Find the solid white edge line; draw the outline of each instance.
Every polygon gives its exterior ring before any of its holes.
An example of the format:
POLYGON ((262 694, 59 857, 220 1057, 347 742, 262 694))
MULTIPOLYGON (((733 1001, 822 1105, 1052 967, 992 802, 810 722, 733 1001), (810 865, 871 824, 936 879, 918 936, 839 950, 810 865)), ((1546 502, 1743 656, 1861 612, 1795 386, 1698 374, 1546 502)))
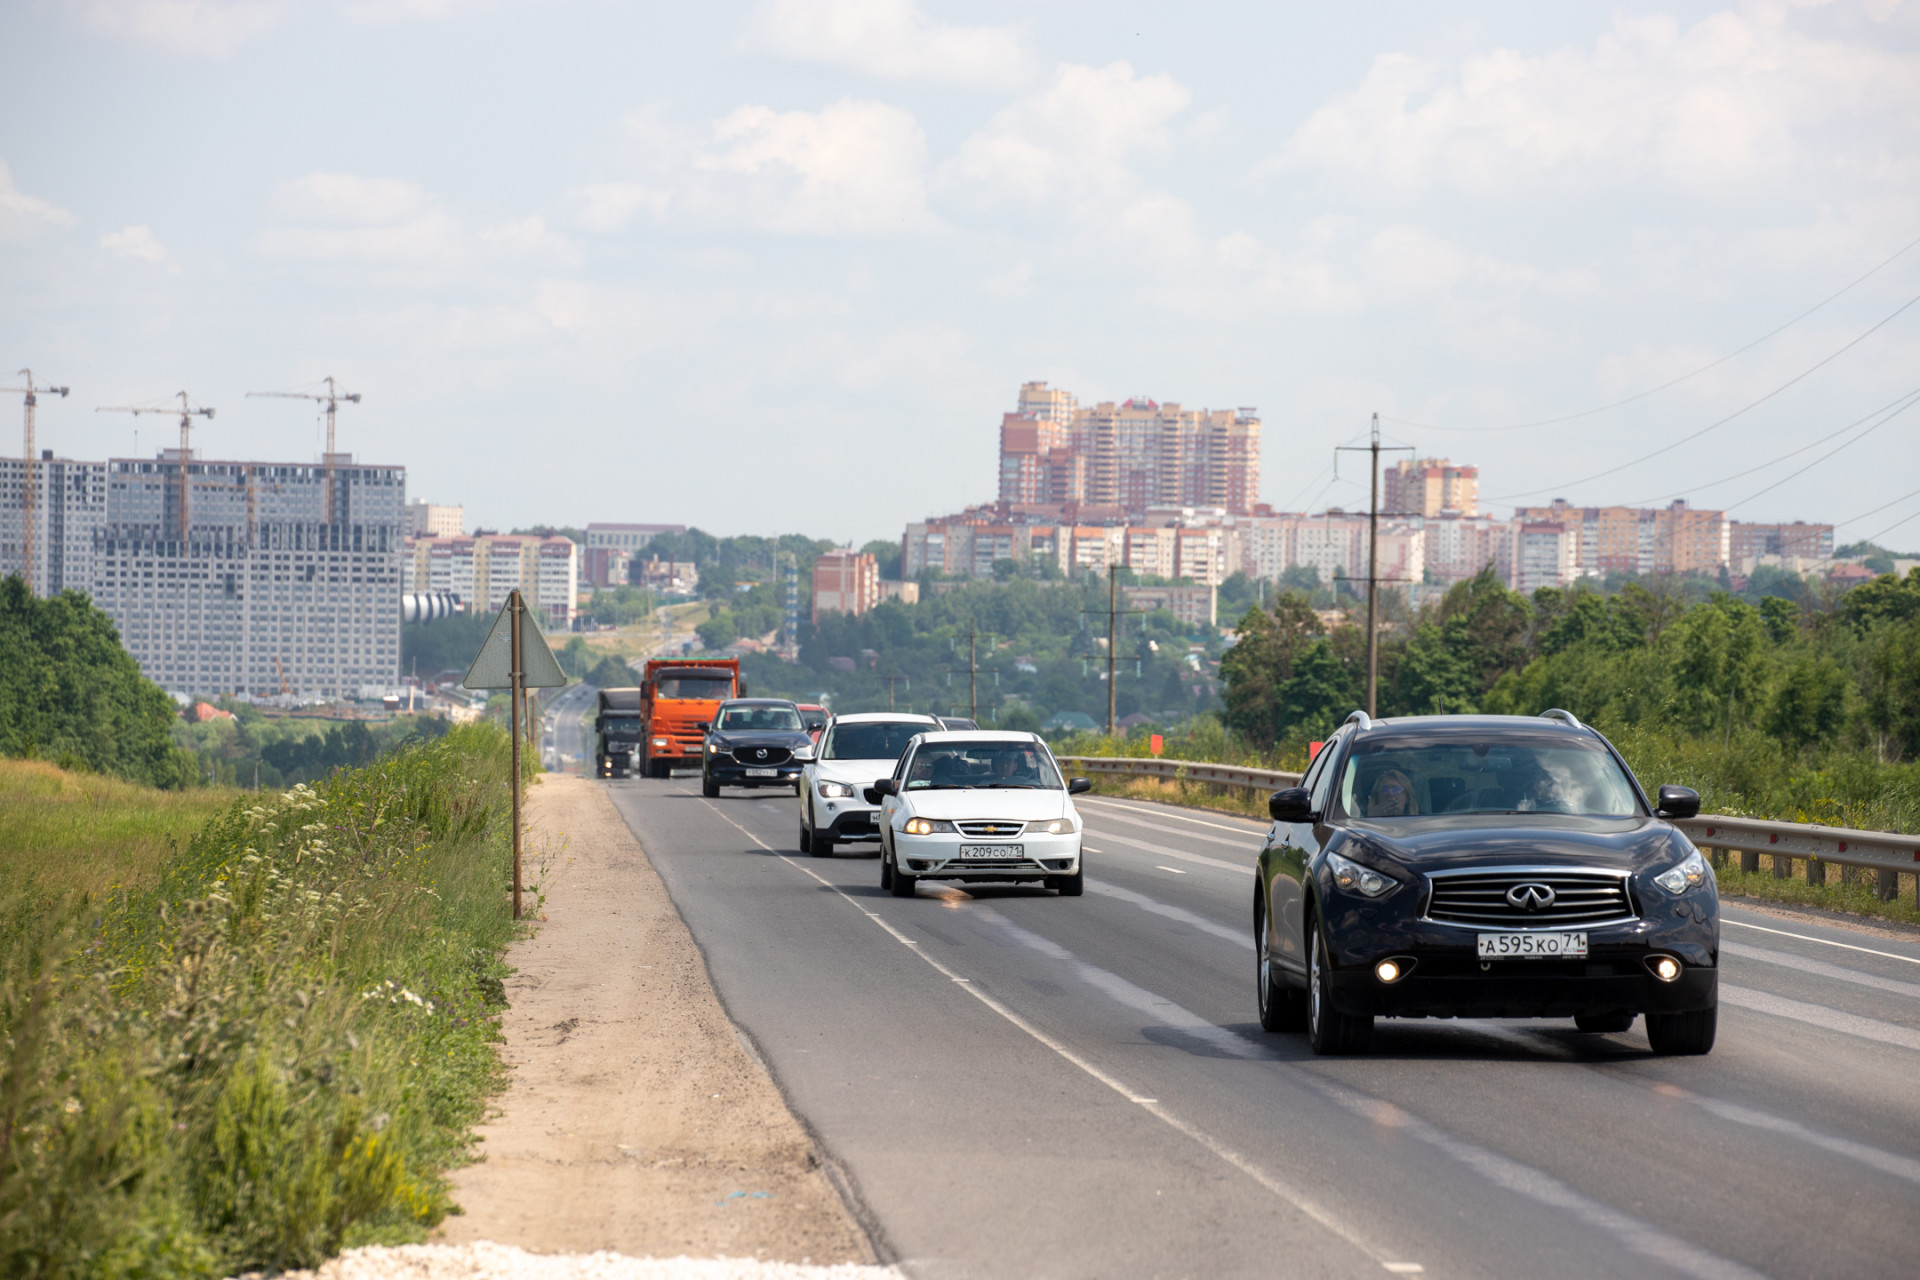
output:
POLYGON ((1727 918, 1723 914, 1721 923, 1801 940, 1898 960, 1920 965, 1920 958, 1906 956, 1874 949, 1791 932, 1727 918))
MULTIPOLYGON (((1243 835, 1259 835, 1263 829, 1257 817, 1249 816, 1244 819, 1253 827, 1233 827, 1192 817, 1178 812, 1170 812, 1171 806, 1161 805, 1150 811, 1160 816, 1243 835)), ((1096 807, 1107 806, 1123 811, 1132 810, 1136 806, 1154 803, 1150 801, 1136 801, 1130 802, 1104 797, 1093 797, 1096 807)))
POLYGON ((922 950, 877 913, 869 910, 832 882, 769 845, 703 798, 715 814, 763 849, 832 891, 904 945, 912 948, 923 961, 1010 1024, 1075 1067, 1250 1177, 1258 1184, 1389 1271, 1402 1275, 1424 1272, 1422 1264, 1388 1259, 1340 1220, 1232 1148, 1169 1111, 1155 1099, 1143 1097, 1110 1074, 1053 1037, 922 950))

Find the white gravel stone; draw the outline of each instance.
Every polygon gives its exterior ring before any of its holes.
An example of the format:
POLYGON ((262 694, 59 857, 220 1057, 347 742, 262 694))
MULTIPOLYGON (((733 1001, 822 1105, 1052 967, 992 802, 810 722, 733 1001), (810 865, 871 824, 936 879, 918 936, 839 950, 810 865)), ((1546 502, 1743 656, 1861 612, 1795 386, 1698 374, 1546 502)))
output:
POLYGON ((458 1245, 421 1245, 361 1248, 345 1252, 316 1271, 286 1273, 281 1280, 902 1280, 895 1268, 847 1264, 825 1266, 729 1258, 638 1258, 611 1252, 547 1255, 530 1253, 513 1246, 482 1242, 458 1245))

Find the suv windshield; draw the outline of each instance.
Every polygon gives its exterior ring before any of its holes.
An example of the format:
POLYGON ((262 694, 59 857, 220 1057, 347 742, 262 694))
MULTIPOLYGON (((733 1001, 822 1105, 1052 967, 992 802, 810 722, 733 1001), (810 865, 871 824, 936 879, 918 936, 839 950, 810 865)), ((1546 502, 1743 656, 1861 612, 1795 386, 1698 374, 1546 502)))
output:
POLYGON ((802 731, 799 714, 790 706, 728 707, 722 711, 717 728, 729 732, 756 731, 802 731))
POLYGON ((1598 743, 1480 740, 1464 738, 1450 742, 1395 743, 1392 739, 1358 742, 1344 762, 1338 785, 1338 805, 1349 816, 1373 820, 1438 814, 1538 812, 1603 817, 1632 817, 1640 812, 1636 796, 1622 768, 1598 743))
POLYGON ((821 758, 828 760, 898 760, 913 736, 932 730, 931 724, 911 722, 858 722, 835 724, 829 736, 821 758))
POLYGON ((974 741, 924 744, 916 754, 905 781, 905 789, 980 788, 1005 787, 1012 788, 1061 789, 1063 785, 1048 755, 1033 741, 974 741))
POLYGON ((663 699, 685 699, 718 700, 726 698, 733 693, 732 681, 726 678, 661 676, 656 681, 656 697, 663 699))

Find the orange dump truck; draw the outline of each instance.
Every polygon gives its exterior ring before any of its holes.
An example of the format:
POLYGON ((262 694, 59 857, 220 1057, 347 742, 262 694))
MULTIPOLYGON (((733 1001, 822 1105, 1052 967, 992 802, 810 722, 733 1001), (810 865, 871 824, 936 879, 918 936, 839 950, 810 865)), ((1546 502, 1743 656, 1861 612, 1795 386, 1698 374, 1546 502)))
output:
POLYGON ((656 659, 647 661, 640 691, 644 776, 665 778, 673 767, 699 768, 701 761, 705 734, 722 700, 745 695, 738 659, 656 659))

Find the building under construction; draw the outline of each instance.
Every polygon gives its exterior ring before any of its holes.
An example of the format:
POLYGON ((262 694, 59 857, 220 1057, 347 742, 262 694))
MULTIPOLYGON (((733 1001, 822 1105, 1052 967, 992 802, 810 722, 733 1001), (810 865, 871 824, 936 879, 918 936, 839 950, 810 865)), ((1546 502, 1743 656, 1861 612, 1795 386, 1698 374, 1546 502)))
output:
MULTIPOLYGON (((152 459, 113 459, 104 463, 43 459, 35 468, 35 592, 84 589, 118 626, 123 642, 149 678, 171 691, 194 694, 289 693, 302 698, 353 697, 385 691, 398 681, 401 576, 405 510, 405 468, 356 464, 348 454, 333 454, 325 464, 204 460, 170 447, 152 459)), ((21 570, 21 462, 0 462, 0 576, 21 570)))

